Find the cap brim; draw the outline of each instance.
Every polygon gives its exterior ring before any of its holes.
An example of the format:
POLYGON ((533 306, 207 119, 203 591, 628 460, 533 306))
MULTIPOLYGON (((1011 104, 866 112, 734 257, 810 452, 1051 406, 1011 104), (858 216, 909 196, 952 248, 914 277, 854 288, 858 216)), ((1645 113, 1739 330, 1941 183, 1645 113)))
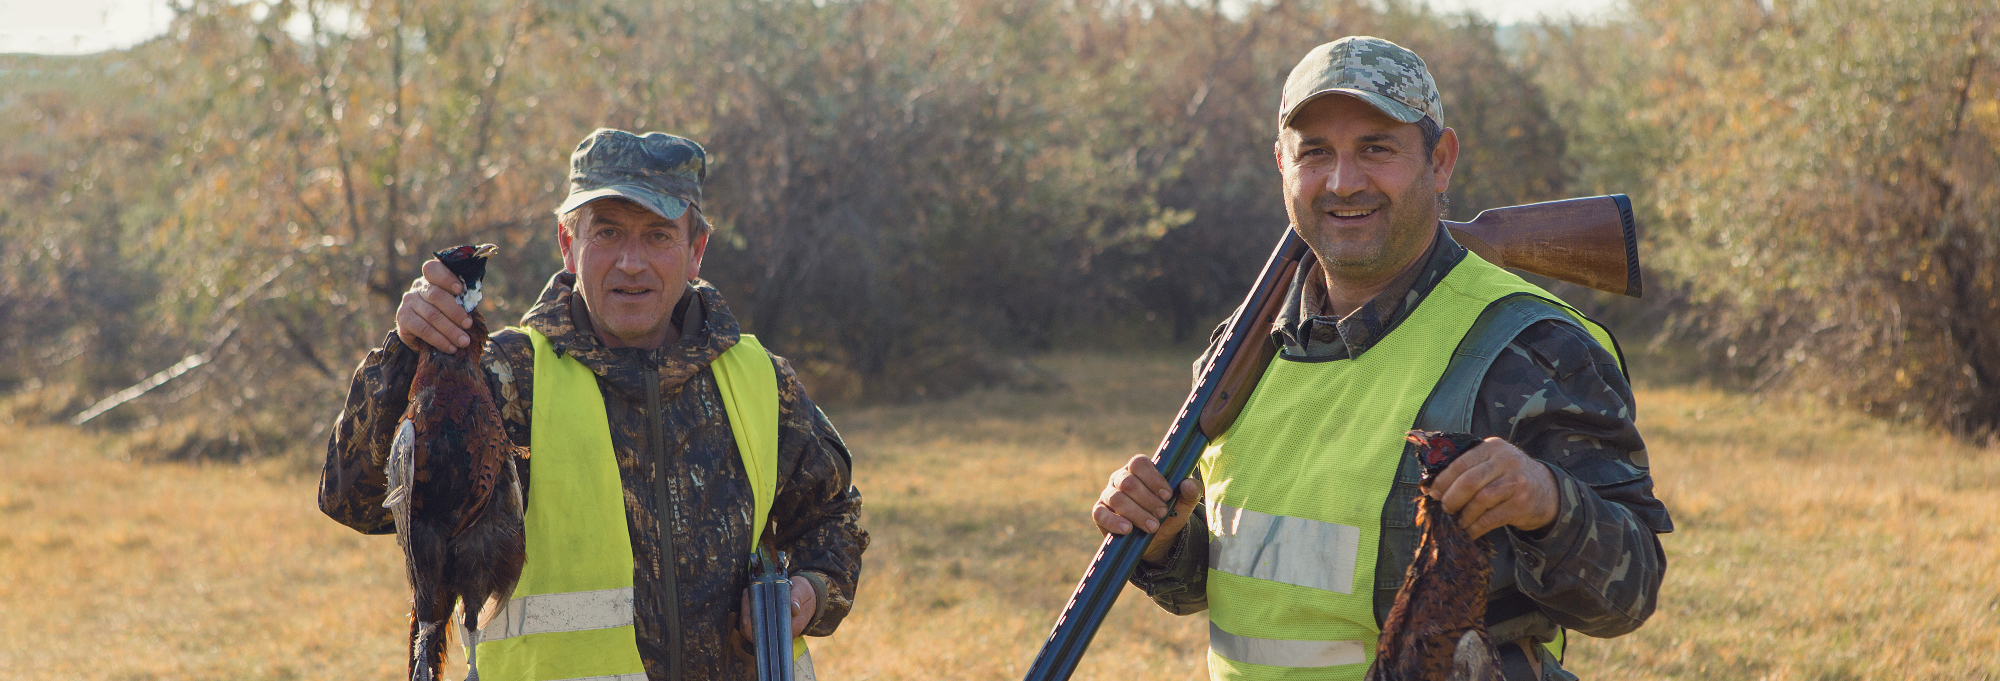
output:
POLYGON ((588 203, 607 198, 624 198, 645 207, 666 219, 677 219, 686 213, 689 202, 681 198, 667 195, 645 188, 632 185, 612 185, 593 190, 573 193, 553 212, 558 215, 566 214, 588 203))
POLYGON ((1379 94, 1353 88, 1331 88, 1316 92, 1302 99, 1287 112, 1281 122, 1281 126, 1289 125, 1292 119, 1308 104, 1327 95, 1338 94, 1351 96, 1366 102, 1392 119, 1405 123, 1415 123, 1426 117, 1423 113, 1379 94))

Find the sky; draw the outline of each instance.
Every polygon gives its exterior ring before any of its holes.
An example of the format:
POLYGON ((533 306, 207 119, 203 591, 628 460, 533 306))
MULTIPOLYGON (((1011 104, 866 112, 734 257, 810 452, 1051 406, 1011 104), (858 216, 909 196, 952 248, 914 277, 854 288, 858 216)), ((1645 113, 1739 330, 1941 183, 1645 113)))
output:
POLYGON ((127 47, 164 33, 173 14, 163 1, 151 0, 0 0, 0 53, 80 54, 127 47))
MULTIPOLYGON (((0 53, 81 54, 128 47, 165 32, 173 13, 161 0, 0 0, 0 53)), ((1472 9, 1501 24, 1535 20, 1543 16, 1592 15, 1606 10, 1615 0, 1422 0, 1442 11, 1472 9)))
POLYGON ((1586 18, 1608 11, 1614 4, 1614 0, 1421 0, 1439 11, 1456 12, 1471 8, 1498 24, 1506 24, 1533 21, 1546 17, 1556 18, 1571 16, 1586 18))

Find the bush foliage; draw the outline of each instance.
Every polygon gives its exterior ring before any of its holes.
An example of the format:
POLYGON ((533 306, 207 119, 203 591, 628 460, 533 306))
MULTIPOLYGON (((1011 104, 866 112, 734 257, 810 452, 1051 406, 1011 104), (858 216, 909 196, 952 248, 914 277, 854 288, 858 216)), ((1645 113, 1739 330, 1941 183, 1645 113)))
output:
POLYGON ((385 338, 396 300, 431 249, 483 240, 504 247, 490 279, 489 317, 516 318, 559 266, 550 211, 564 193, 568 150, 597 126, 674 132, 704 143, 713 157, 705 211, 719 227, 704 267, 748 330, 793 359, 822 397, 907 399, 1010 378, 1008 355, 1066 345, 1194 342, 1233 305, 1285 222, 1271 150, 1278 86, 1300 54, 1341 34, 1379 34, 1427 58, 1465 150, 1450 195, 1457 220, 1489 207, 1596 193, 1633 194, 1649 229, 1653 288, 1676 292, 1647 311, 1673 313, 1665 340, 1697 342, 1750 384, 1822 386, 1872 410, 1918 416, 1979 433, 2000 420, 2000 317, 1993 306, 1996 110, 1990 11, 1948 2, 1707 3, 1647 0, 1610 22, 1503 28, 1390 0, 1224 3, 1123 0, 590 0, 321 0, 243 3, 191 0, 164 36, 126 51, 79 57, 0 56, 0 299, 0 387, 14 390, 11 412, 72 417, 135 385, 158 387, 90 421, 128 430, 154 456, 231 457, 316 448, 359 356, 385 338))
POLYGON ((1994 61, 2000 6, 1949 0, 1836 0, 1718 5, 1684 0, 1636 1, 1630 20, 1606 26, 1553 27, 1541 33, 1534 68, 1544 83, 1573 82, 1553 106, 1570 132, 1584 186, 1643 183, 1655 229, 1652 265, 1668 273, 1689 295, 1673 329, 1716 359, 1719 376, 1754 389, 1783 386, 1808 389, 1873 413, 1938 423, 1974 437, 1992 436, 2000 424, 2000 226, 2000 64, 1994 61))

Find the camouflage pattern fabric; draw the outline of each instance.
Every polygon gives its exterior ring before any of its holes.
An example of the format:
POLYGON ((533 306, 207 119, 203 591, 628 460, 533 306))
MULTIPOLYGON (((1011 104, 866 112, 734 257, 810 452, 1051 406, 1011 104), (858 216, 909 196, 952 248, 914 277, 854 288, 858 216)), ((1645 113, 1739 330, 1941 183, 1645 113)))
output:
POLYGON ((1350 36, 1316 47, 1303 58, 1289 75, 1282 90, 1279 118, 1281 126, 1288 125, 1303 104, 1328 94, 1341 93, 1363 99, 1392 118, 1405 123, 1415 123, 1426 116, 1443 128, 1442 105, 1435 83, 1424 62, 1418 55, 1390 41, 1368 36, 1350 36))
MULTIPOLYGON (((1545 321, 1524 329, 1494 362, 1479 390, 1479 408, 1472 416, 1473 434, 1502 437, 1551 468, 1558 485, 1559 511, 1550 526, 1531 532, 1507 528, 1492 536, 1497 549, 1489 602, 1523 592, 1539 606, 1538 611, 1489 627, 1495 642, 1527 637, 1552 641, 1557 625, 1595 637, 1617 636, 1637 629, 1654 611, 1666 561, 1656 534, 1673 531, 1671 517, 1653 493, 1644 443, 1635 425, 1631 389, 1612 355, 1576 326, 1545 321)), ((1307 293, 1322 276, 1316 266, 1295 282, 1271 336, 1291 356, 1336 359, 1356 356, 1390 333, 1467 253, 1440 225, 1435 243, 1416 267, 1344 320, 1320 314, 1319 295, 1307 293)), ((1206 610, 1207 528, 1203 510, 1197 508, 1163 565, 1141 564, 1130 579, 1166 611, 1183 615, 1206 610)), ((1392 600, 1417 541, 1412 494, 1391 494, 1386 503, 1376 572, 1389 577, 1377 585, 1377 601, 1392 600)), ((1544 655, 1544 678, 1574 678, 1544 655)), ((1518 647, 1502 644, 1503 655, 1519 655, 1518 647)))
POLYGON ((705 151, 698 143, 681 137, 655 132, 639 135, 602 127, 585 138, 572 153, 569 196, 554 212, 560 216, 594 200, 613 197, 629 199, 670 220, 679 218, 691 204, 698 209, 702 199, 702 183, 705 178, 707 158, 705 151))
MULTIPOLYGON (((651 679, 668 679, 671 656, 679 656, 688 678, 753 679, 756 671, 746 642, 736 632, 740 595, 746 587, 751 489, 738 457, 709 363, 737 342, 738 326, 719 293, 705 282, 696 282, 673 316, 684 337, 679 343, 656 350, 604 347, 595 337, 570 273, 557 274, 521 322, 545 334, 557 351, 576 358, 598 376, 627 503, 627 522, 634 551, 637 646, 651 679), (658 516, 664 509, 670 516, 674 543, 672 572, 681 612, 682 649, 669 651, 658 516), (658 383, 661 413, 647 414, 648 381, 658 383), (664 442, 648 443, 648 416, 657 418, 664 442), (654 489, 664 475, 670 501, 663 503, 654 489)), ((851 609, 868 535, 857 524, 862 499, 851 483, 851 459, 836 430, 807 396, 787 361, 773 355, 780 382, 779 485, 770 516, 777 524, 776 546, 790 555, 793 572, 814 584, 822 600, 806 634, 829 636, 851 609)), ((329 444, 319 495, 320 507, 329 516, 365 534, 393 533, 393 520, 380 505, 385 493, 383 465, 418 357, 391 332, 383 348, 370 353, 357 370, 329 444)), ((528 447, 533 399, 532 349, 526 333, 505 329, 490 338, 485 367, 511 441, 528 447)), ((523 485, 532 485, 532 453, 519 462, 523 485)))

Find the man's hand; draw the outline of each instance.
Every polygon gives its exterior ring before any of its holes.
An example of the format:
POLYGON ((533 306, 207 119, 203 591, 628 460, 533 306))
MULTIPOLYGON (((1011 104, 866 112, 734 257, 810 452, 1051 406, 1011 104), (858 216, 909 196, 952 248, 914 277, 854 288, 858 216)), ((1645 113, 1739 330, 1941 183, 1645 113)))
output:
POLYGON ((1092 519, 1101 533, 1122 535, 1129 533, 1136 527, 1154 533, 1141 558, 1145 562, 1157 564, 1165 560, 1194 506, 1201 500, 1202 484, 1192 476, 1182 482, 1177 500, 1164 478, 1148 457, 1139 455, 1112 473, 1108 483, 1092 510, 1092 519), (1169 518, 1169 502, 1173 504, 1174 512, 1169 518))
MULTIPOLYGON (((814 617, 817 605, 817 594, 810 581, 796 576, 790 579, 791 623, 791 638, 800 637, 814 617)), ((749 589, 744 589, 741 599, 739 630, 746 640, 755 641, 751 612, 749 589)))
POLYGON ((421 349, 420 342, 447 353, 454 352, 469 343, 470 339, 464 330, 471 327, 471 317, 454 298, 463 292, 464 284, 441 262, 432 258, 423 264, 422 277, 415 280, 402 299, 396 314, 396 332, 403 343, 414 349, 421 349))
POLYGON ((1554 521, 1558 508, 1556 480, 1549 469, 1501 438, 1489 437, 1451 463, 1431 484, 1428 494, 1442 502, 1445 510, 1456 515, 1460 525, 1475 539, 1503 525, 1525 530, 1538 530, 1554 521))

